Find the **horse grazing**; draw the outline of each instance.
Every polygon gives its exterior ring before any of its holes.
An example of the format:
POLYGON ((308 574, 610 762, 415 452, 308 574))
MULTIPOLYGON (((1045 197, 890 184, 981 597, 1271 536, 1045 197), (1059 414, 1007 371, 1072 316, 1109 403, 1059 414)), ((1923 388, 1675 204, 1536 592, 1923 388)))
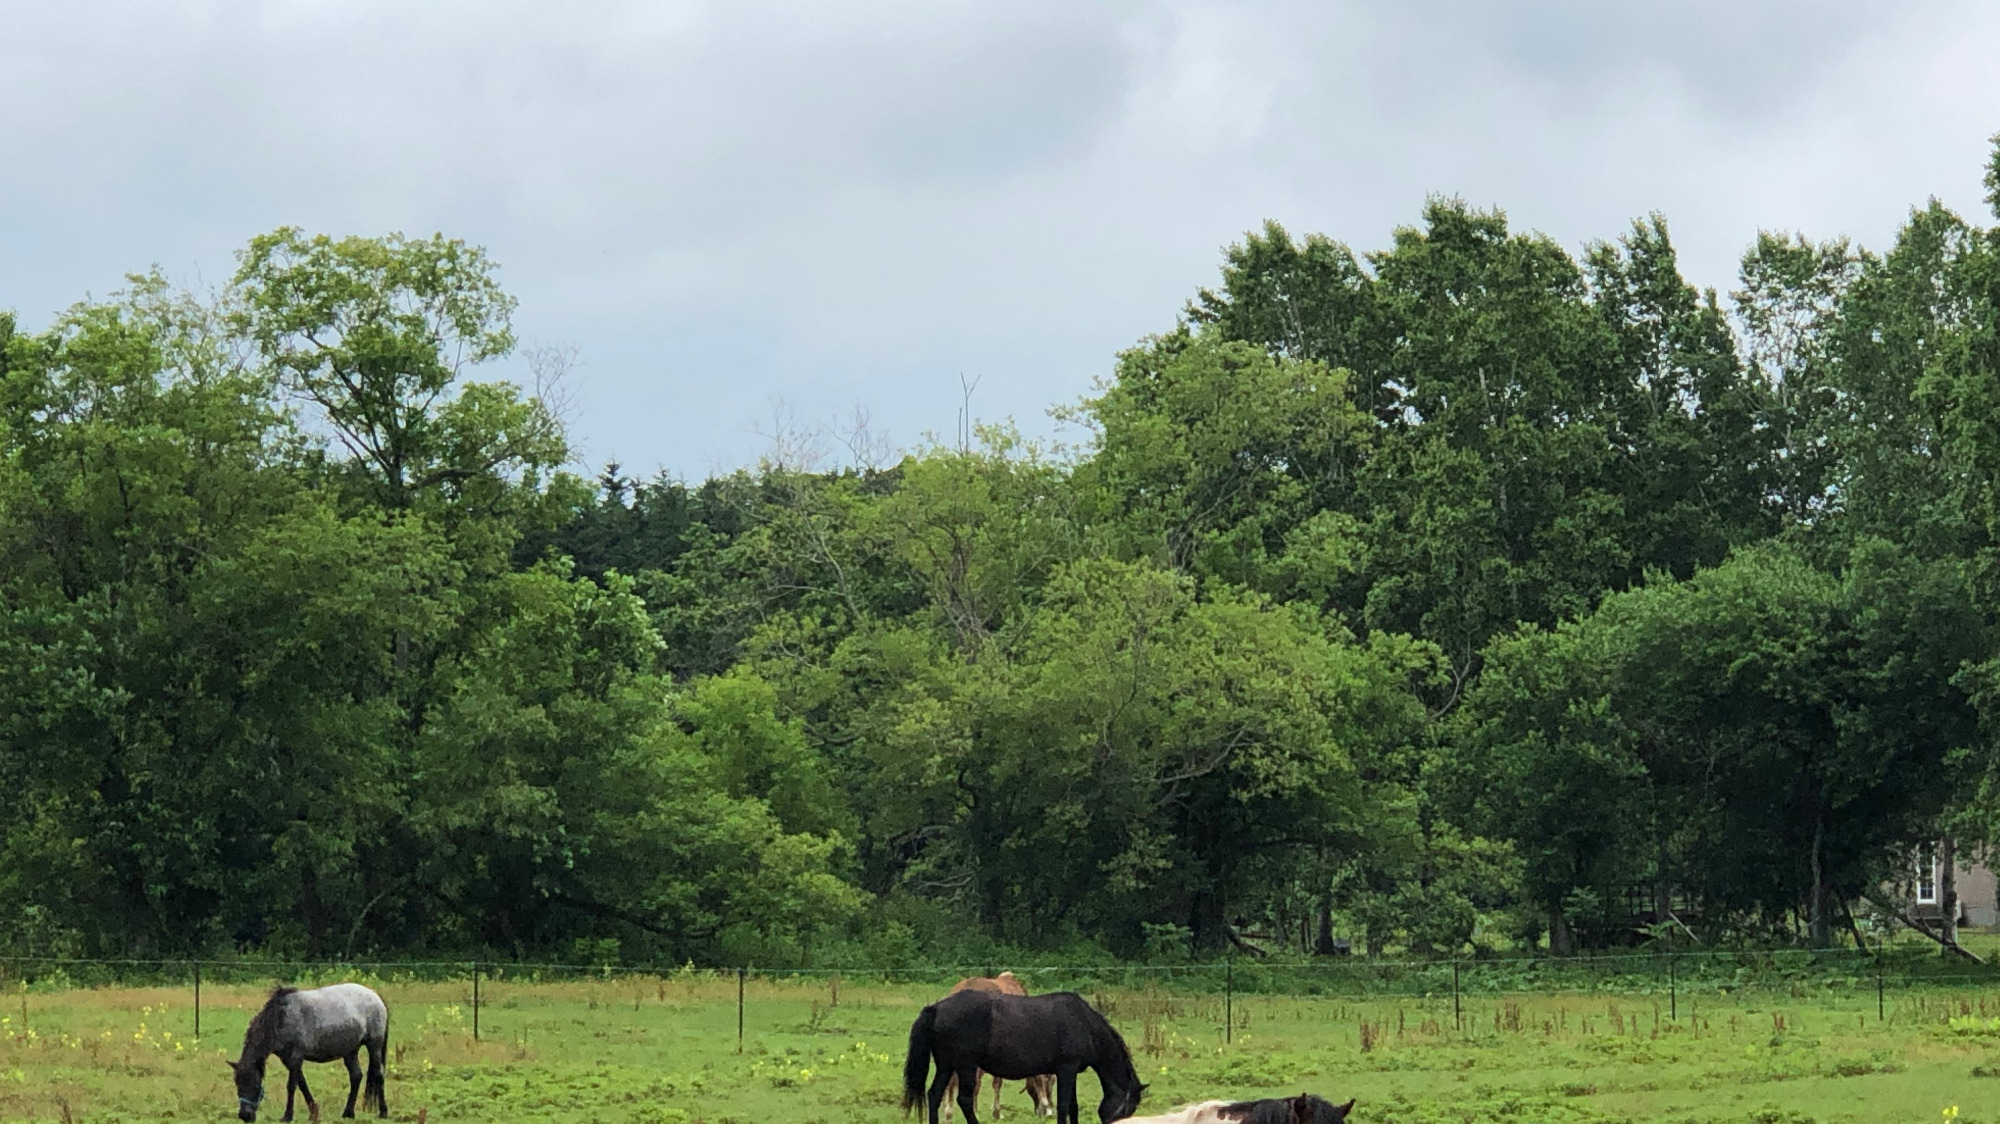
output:
POLYGON ((1139 1080, 1125 1042, 1101 1015, 1073 991, 1023 997, 981 990, 960 990, 924 1008, 912 1025, 905 1066, 903 1108, 906 1113, 926 1098, 925 1082, 934 1058, 937 1072, 928 1089, 928 1124, 939 1124, 939 1108, 951 1079, 957 1077, 957 1102, 966 1124, 976 1124, 978 1075, 982 1070, 998 1078, 1024 1080, 1037 1075, 1054 1074, 1057 1088, 1056 1124, 1079 1124, 1076 1076, 1085 1068, 1094 1070, 1105 1093, 1097 1113, 1104 1124, 1130 1116, 1137 1107, 1145 1087, 1139 1080))
POLYGON ((241 1122, 254 1122, 262 1099, 266 1059, 275 1054, 289 1071, 284 1122, 293 1120, 295 1092, 304 1095, 309 1111, 317 1118, 316 1104, 305 1082, 303 1063, 344 1060, 350 1077, 350 1092, 342 1117, 354 1117, 356 1096, 364 1080, 357 1056, 365 1044, 369 1053, 364 1107, 373 1106, 386 1119, 385 1071, 389 1011, 379 995, 363 985, 348 983, 303 991, 288 987, 277 987, 247 1028, 240 1060, 228 1063, 235 1076, 241 1122))
POLYGON ((1303 1093, 1296 1097, 1237 1102, 1215 1100, 1188 1105, 1165 1114, 1128 1118, 1118 1124, 1343 1124, 1355 1102, 1351 1099, 1344 1104, 1334 1105, 1320 1097, 1303 1093))
MULTIPOLYGON (((982 991, 1021 996, 1027 995, 1025 988, 1011 971, 1003 971, 996 978, 974 977, 963 979, 950 990, 952 994, 968 990, 982 991)), ((1027 1078, 1024 1084, 1039 1116, 1053 1116, 1055 1111, 1051 1091, 1051 1075, 1043 1074, 1027 1078)), ((950 1119, 954 1102, 956 1098, 957 1076, 953 1074, 947 1084, 944 1096, 943 1115, 946 1120, 950 1119)), ((996 1122, 1002 1115, 1001 1095, 1003 1079, 996 1074, 993 1078, 993 1112, 996 1122)))

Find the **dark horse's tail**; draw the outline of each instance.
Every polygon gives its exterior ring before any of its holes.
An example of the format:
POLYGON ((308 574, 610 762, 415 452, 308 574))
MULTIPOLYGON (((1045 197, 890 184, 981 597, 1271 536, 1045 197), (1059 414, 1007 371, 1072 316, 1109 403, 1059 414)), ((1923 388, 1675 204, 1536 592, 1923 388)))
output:
POLYGON ((904 1068, 904 1092, 902 1105, 905 1115, 924 1101, 932 1050, 933 1031, 936 1018, 936 1006, 925 1007, 912 1025, 908 1052, 904 1068))
POLYGON ((385 1117, 389 1114, 386 1105, 385 1074, 387 1058, 389 1019, 385 1008, 383 1033, 379 1051, 371 1044, 362 1102, 363 1111, 372 1109, 385 1117))

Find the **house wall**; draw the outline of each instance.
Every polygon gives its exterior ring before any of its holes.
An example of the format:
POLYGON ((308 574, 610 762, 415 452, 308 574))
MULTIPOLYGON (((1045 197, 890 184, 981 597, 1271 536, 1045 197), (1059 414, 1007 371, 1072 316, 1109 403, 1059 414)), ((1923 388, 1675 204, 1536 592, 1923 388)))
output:
POLYGON ((1961 864, 1957 876, 1957 889, 1961 905, 1961 917, 1970 925, 1984 927, 2000 926, 2000 880, 1994 872, 1979 864, 1967 865, 1961 864))

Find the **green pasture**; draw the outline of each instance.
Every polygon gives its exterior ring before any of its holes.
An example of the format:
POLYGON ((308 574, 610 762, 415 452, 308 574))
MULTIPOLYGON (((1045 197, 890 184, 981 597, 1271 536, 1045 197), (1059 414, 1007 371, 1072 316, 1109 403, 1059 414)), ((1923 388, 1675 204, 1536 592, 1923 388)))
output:
MULTIPOLYGON (((1093 994, 1133 1047, 1155 1113, 1194 1099, 1312 1093, 1359 1100, 1354 1119, 1365 1124, 1423 1122, 1745 1121, 1767 1124, 1850 1121, 2000 1122, 2000 990, 1929 988, 1892 993, 1883 1021, 1872 990, 1807 995, 1682 992, 1675 1014, 1666 995, 1557 994, 1465 997, 1457 1019, 1449 996, 1376 999, 1236 997, 1232 1041, 1224 1042, 1222 997, 1123 989, 1093 994)), ((830 980, 750 980, 739 1054, 735 980, 700 977, 627 977, 565 982, 487 981, 478 1041, 471 1036, 470 982, 382 984, 393 1013, 389 1102, 398 1120, 724 1124, 886 1124, 899 1119, 899 1072, 910 1019, 937 989, 850 984, 835 990, 830 980)), ((234 1054, 258 989, 212 986, 204 993, 203 1036, 196 1041, 186 989, 100 988, 10 992, 0 1012, 0 1120, 233 1120, 234 1099, 222 1058, 234 1054)), ((333 1065, 309 1067, 315 1093, 330 1118, 345 1098, 345 1071, 333 1065)), ((1009 1083, 1003 1118, 1027 1124, 1027 1096, 1009 1083)), ((264 1120, 282 1112, 283 1069, 273 1064, 264 1120)), ((1095 1120, 1096 1082, 1084 1077, 1085 1121, 1095 1120)))

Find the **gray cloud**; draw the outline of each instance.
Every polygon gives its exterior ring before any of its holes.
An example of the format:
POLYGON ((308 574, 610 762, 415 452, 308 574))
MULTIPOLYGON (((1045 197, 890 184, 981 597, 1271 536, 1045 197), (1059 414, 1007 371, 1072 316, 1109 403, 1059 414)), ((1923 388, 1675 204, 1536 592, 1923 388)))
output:
POLYGON ((576 421, 588 455, 693 474, 754 458, 773 397, 820 417, 863 401, 899 441, 952 425, 960 372, 981 378, 976 407, 1044 431, 1043 408, 1084 393, 1122 345, 1167 326, 1193 287, 1213 279, 1218 249, 1267 217, 1374 248, 1432 192, 1459 193, 1576 247, 1654 209, 1667 214, 1694 279, 1726 288, 1738 253, 1759 227, 1850 233, 1878 245, 1930 193, 1975 212, 1987 136, 2000 126, 2000 76, 1989 62, 2000 19, 1987 5, 1468 3, 619 3, 0 3, 1 301, 31 322, 154 261, 181 278, 221 278, 248 236, 286 221, 333 232, 446 231, 489 246, 519 297, 524 337, 575 341, 586 361, 576 421))

